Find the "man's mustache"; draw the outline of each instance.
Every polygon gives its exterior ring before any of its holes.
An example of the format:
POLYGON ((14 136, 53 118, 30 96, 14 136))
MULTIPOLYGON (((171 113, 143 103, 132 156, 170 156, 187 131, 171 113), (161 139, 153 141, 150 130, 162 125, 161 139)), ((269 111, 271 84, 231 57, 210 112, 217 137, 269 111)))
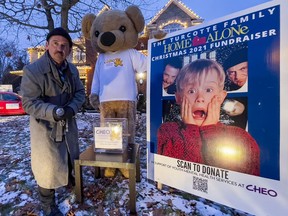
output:
POLYGON ((58 54, 64 55, 64 52, 60 51, 56 51, 55 54, 60 53, 58 54))

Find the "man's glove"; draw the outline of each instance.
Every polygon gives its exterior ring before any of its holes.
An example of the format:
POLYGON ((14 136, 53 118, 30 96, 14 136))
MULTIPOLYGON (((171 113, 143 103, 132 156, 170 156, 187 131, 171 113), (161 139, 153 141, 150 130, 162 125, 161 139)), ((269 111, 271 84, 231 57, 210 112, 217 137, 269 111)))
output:
POLYGON ((99 100, 99 96, 95 94, 91 94, 90 93, 89 98, 90 103, 94 109, 98 109, 100 104, 99 100))
POLYGON ((63 107, 58 107, 58 106, 53 109, 53 116, 56 122, 57 121, 63 120, 65 119, 72 118, 74 115, 74 111, 71 107, 67 106, 63 107))
POLYGON ((65 106, 64 109, 64 119, 68 119, 73 117, 75 114, 73 109, 69 106, 65 106))

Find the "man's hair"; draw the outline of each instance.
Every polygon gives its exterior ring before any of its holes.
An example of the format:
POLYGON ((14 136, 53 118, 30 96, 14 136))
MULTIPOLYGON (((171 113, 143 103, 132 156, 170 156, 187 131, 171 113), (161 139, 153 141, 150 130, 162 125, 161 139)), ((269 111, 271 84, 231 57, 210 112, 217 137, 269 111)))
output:
POLYGON ((207 75, 213 69, 214 69, 218 76, 218 82, 219 88, 223 89, 224 88, 225 74, 223 69, 221 65, 215 61, 214 60, 206 59, 199 59, 185 65, 180 71, 176 79, 176 88, 177 92, 181 92, 188 83, 196 83, 200 80, 203 75, 207 75))
POLYGON ((241 63, 248 61, 248 48, 243 48, 238 50, 237 50, 232 53, 225 61, 223 64, 223 67, 226 72, 229 68, 241 63))
POLYGON ((183 58, 177 57, 172 57, 174 58, 165 59, 164 62, 164 68, 168 65, 172 66, 172 67, 177 69, 181 69, 183 65, 183 58))

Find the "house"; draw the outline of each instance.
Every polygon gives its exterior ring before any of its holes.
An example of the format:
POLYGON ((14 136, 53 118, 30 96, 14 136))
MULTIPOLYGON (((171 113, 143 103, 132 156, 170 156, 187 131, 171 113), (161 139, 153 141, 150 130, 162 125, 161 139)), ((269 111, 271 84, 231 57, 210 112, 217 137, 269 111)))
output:
MULTIPOLYGON (((143 33, 139 36, 139 40, 136 49, 146 55, 147 55, 147 49, 148 41, 154 31, 158 30, 162 30, 168 33, 186 28, 195 25, 202 23, 203 19, 190 9, 183 3, 179 0, 169 0, 165 6, 157 13, 145 27, 143 33)), ((92 49, 90 41, 83 38, 78 38, 80 39, 73 40, 74 45, 73 50, 68 60, 75 64, 79 70, 81 80, 82 80, 86 90, 86 94, 89 95, 91 90, 91 85, 93 76, 94 68, 95 63, 97 59, 97 53, 92 49)), ((137 75, 137 84, 140 95, 146 98, 146 75, 141 73, 137 75)), ((30 62, 32 62, 39 58, 45 51, 44 46, 38 46, 40 47, 28 48, 28 52, 30 57, 30 62)), ((12 71, 13 74, 22 75, 23 71, 12 71)), ((99 13, 101 13, 106 10, 110 10, 109 6, 105 6, 99 13)))

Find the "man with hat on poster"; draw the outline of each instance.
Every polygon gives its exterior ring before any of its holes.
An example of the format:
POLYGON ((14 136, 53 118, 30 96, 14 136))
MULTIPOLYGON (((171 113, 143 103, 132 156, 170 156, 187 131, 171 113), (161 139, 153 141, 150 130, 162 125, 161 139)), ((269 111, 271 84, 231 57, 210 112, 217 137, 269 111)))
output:
POLYGON ((62 215, 57 206, 55 200, 55 189, 67 185, 74 186, 75 182, 74 178, 72 174, 74 163, 74 159, 79 159, 78 131, 75 116, 85 101, 85 91, 78 72, 77 68, 66 60, 72 49, 72 41, 70 36, 62 27, 53 29, 47 36, 44 55, 31 64, 24 67, 24 72, 21 84, 21 92, 24 110, 30 115, 31 164, 32 171, 38 186, 40 202, 44 215, 62 215))
POLYGON ((223 65, 224 69, 225 70, 227 79, 225 85, 225 89, 228 91, 234 91, 239 89, 247 83, 248 73, 248 50, 247 48, 243 48, 241 49, 233 52, 225 61, 223 65))

